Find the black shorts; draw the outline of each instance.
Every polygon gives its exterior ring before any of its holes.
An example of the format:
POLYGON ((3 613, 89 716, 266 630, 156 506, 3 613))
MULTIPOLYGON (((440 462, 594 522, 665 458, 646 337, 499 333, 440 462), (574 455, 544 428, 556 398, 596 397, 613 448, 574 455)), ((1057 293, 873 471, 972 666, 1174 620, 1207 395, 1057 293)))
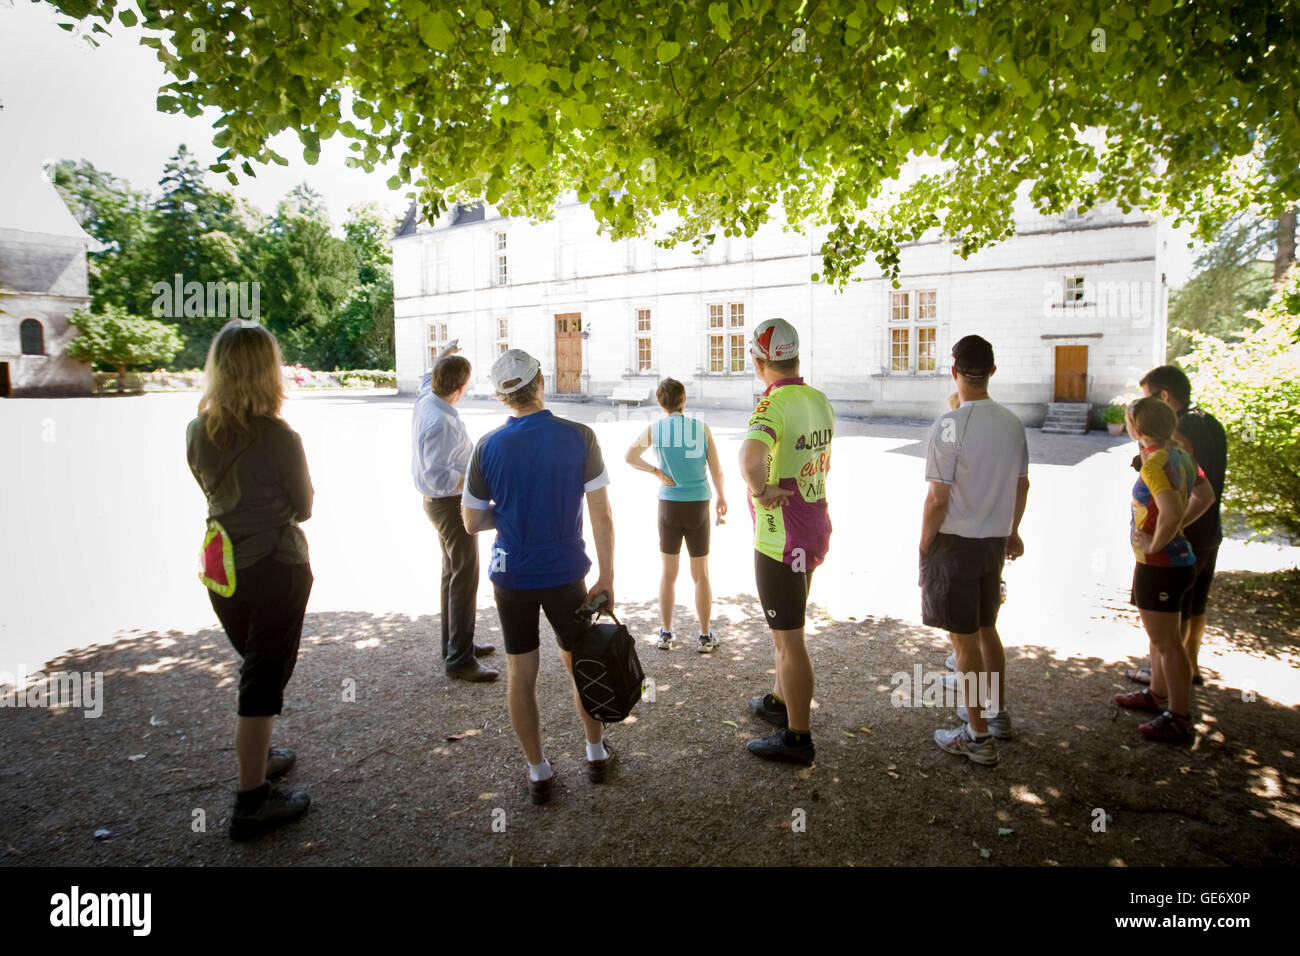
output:
POLYGON ((1191 587, 1196 571, 1195 566, 1173 567, 1154 566, 1138 563, 1135 568, 1130 602, 1142 610, 1178 613, 1182 607, 1184 595, 1191 587))
POLYGON ((924 624, 959 634, 972 634, 983 628, 995 626, 1001 600, 1000 585, 1006 550, 1006 537, 969 538, 939 532, 928 553, 920 554, 920 585, 922 589, 922 619, 924 624))
POLYGON ((755 577, 760 604, 766 616, 769 628, 776 630, 801 630, 805 624, 806 608, 813 570, 796 571, 786 564, 755 550, 755 577))
POLYGON ((236 592, 227 598, 209 591, 211 603, 231 643, 242 658, 236 714, 247 718, 280 715, 283 704, 283 692, 295 668, 307 602, 314 580, 309 564, 284 564, 268 556, 247 568, 236 570, 236 592))
POLYGON ((1191 585, 1184 593, 1181 608, 1181 615, 1184 620, 1206 613, 1209 595, 1216 568, 1217 548, 1196 549, 1196 562, 1194 568, 1194 577, 1191 585))
POLYGON ((587 588, 582 578, 565 585, 547 588, 519 590, 507 590, 494 587, 494 594, 502 629, 506 654, 524 654, 538 650, 540 645, 539 630, 539 609, 544 612, 554 631, 559 645, 565 652, 571 649, 573 635, 585 625, 575 617, 575 612, 586 602, 587 588))
POLYGON ((673 501, 660 499, 659 503, 658 524, 661 553, 679 555, 684 538, 689 557, 703 557, 709 554, 710 532, 709 500, 695 501, 673 501))

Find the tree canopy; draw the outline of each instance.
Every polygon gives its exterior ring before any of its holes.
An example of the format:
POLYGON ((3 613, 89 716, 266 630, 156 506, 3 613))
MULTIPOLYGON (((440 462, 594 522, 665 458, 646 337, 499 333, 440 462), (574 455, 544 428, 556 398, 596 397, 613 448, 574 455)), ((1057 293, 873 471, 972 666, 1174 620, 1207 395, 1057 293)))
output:
POLYGON ((252 176, 250 161, 285 162, 267 143, 278 131, 296 130, 309 162, 333 134, 348 138, 361 169, 395 159, 394 188, 412 186, 431 217, 460 199, 486 198, 504 212, 546 218, 560 194, 574 189, 614 238, 640 233, 654 216, 670 209, 680 215, 672 240, 750 233, 783 206, 788 222, 831 225, 823 250, 825 277, 841 284, 869 254, 894 275, 899 245, 938 228, 963 256, 1011 234, 1013 197, 1028 183, 1035 206, 1049 215, 1106 201, 1194 219, 1208 240, 1233 212, 1253 203, 1271 215, 1300 199, 1300 123, 1293 92, 1300 42, 1297 0, 1118 0, 716 0, 553 2, 353 0, 307 5, 270 0, 171 2, 163 0, 53 0, 70 17, 142 26, 173 80, 159 92, 158 108, 192 115, 216 107, 221 171, 252 176), (909 182, 892 188, 910 157, 945 160, 909 182))

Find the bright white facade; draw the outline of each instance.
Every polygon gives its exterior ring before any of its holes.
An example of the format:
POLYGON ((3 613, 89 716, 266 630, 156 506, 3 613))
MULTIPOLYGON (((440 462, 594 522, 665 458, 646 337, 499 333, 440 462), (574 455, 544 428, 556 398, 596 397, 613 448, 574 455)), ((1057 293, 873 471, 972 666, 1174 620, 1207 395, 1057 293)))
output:
POLYGON ((941 410, 953 386, 948 371, 951 345, 965 334, 980 333, 994 344, 998 367, 992 393, 1033 425, 1042 421, 1049 401, 1104 403, 1135 386, 1142 374, 1165 360, 1168 229, 1144 215, 1103 208, 1062 218, 1043 217, 1022 202, 1015 237, 962 261, 949 244, 936 239, 904 246, 899 289, 867 263, 843 293, 809 278, 820 270, 821 230, 807 237, 769 225, 750 238, 720 239, 701 257, 684 248, 661 250, 650 239, 613 242, 599 235, 590 209, 574 201, 560 206, 549 223, 498 217, 491 208, 452 209, 432 227, 409 220, 393 241, 396 361, 399 391, 413 393, 440 345, 454 338, 473 365, 476 387, 486 391, 491 360, 507 347, 523 348, 540 359, 550 394, 606 400, 619 388, 649 397, 661 376, 681 379, 693 403, 745 407, 758 389, 746 348, 748 332, 763 319, 782 315, 800 331, 803 377, 826 392, 842 414, 929 418, 941 410))

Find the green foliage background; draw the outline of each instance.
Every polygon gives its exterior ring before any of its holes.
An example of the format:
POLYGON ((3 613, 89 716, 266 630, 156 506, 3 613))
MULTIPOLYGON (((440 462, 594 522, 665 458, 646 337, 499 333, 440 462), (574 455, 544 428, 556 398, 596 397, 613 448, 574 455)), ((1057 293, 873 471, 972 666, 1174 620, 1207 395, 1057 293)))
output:
POLYGON ((1223 425, 1228 439, 1228 468, 1224 507, 1243 516, 1251 527, 1259 531, 1276 533, 1293 541, 1300 541, 1300 269, 1293 266, 1281 288, 1274 294, 1265 308, 1251 315, 1259 327, 1245 333, 1239 341, 1227 342, 1202 333, 1191 334, 1195 349, 1181 360, 1191 379, 1195 402, 1210 411, 1223 425))
MULTIPOLYGON (((390 238, 397 223, 374 203, 351 208, 342 238, 335 236, 321 197, 304 184, 290 191, 271 217, 226 191, 208 186, 203 170, 183 144, 163 169, 156 198, 88 162, 61 161, 54 168, 54 184, 82 226, 105 246, 90 256, 92 309, 145 317, 153 313, 155 282, 171 286, 177 274, 184 282, 259 282, 260 319, 279 337, 286 362, 317 368, 394 368, 390 238)), ((233 311, 224 316, 165 316, 161 318, 181 336, 175 367, 202 368, 210 340, 233 311)), ((171 361, 167 359, 141 359, 130 364, 171 361)))
POLYGON ((79 332, 68 345, 64 353, 76 360, 110 367, 119 373, 119 388, 124 382, 126 369, 140 365, 170 362, 183 347, 182 339, 174 328, 160 321, 132 315, 122 307, 109 305, 99 312, 92 308, 76 310, 70 319, 79 332))
POLYGON ((1192 332, 1201 332, 1225 341, 1238 341, 1241 335, 1258 325, 1248 315, 1267 304, 1273 288, 1270 264, 1263 258, 1274 235, 1275 223, 1247 213, 1234 218, 1197 258, 1192 278, 1170 298, 1168 322, 1169 331, 1167 357, 1171 361, 1189 352, 1193 346, 1192 332))

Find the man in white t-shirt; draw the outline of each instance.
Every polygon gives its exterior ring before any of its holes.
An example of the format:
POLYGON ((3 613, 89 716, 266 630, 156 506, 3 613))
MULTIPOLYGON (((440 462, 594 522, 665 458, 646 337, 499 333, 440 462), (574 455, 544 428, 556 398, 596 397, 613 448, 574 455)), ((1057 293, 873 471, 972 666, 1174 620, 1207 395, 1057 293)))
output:
POLYGON ((992 345, 978 335, 967 335, 952 348, 952 372, 962 404, 939 417, 929 432, 925 478, 930 484, 924 507, 920 551, 923 623, 947 630, 955 651, 959 696, 967 704, 957 710, 963 725, 953 730, 938 729, 933 738, 942 749, 988 766, 998 762, 994 738, 1010 739, 1010 720, 1005 709, 1005 655, 996 626, 1003 559, 1017 559, 1025 550, 1018 533, 1028 494, 1028 447, 1023 425, 1015 414, 988 397, 988 380, 996 370, 992 345))

